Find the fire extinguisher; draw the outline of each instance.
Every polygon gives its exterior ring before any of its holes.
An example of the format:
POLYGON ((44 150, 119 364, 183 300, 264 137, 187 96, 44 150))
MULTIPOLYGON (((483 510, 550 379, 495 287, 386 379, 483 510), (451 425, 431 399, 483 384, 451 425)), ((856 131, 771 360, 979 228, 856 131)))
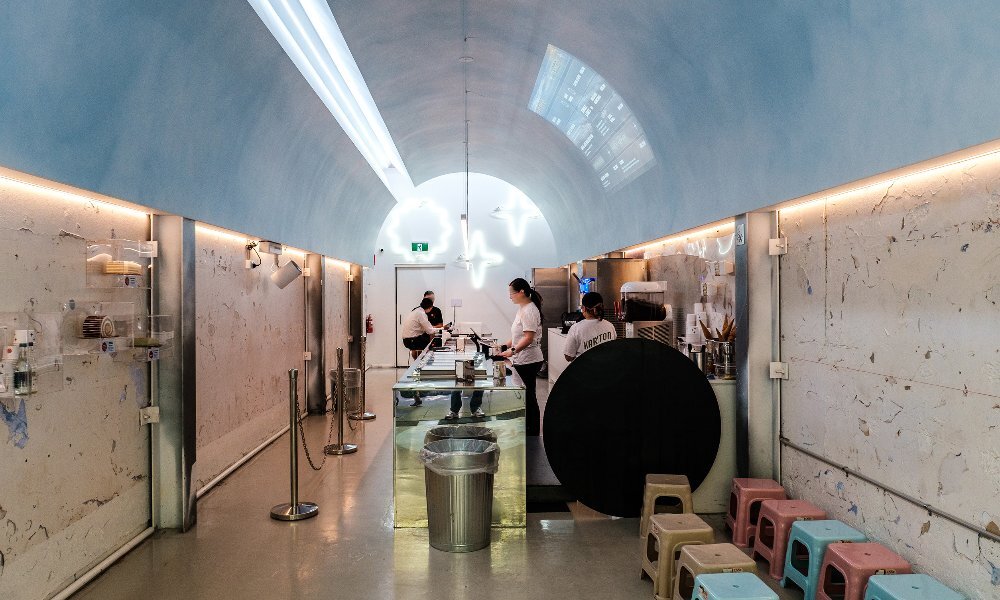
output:
POLYGON ((366 333, 374 333, 374 326, 373 317, 371 314, 367 314, 365 321, 365 325, 366 333))

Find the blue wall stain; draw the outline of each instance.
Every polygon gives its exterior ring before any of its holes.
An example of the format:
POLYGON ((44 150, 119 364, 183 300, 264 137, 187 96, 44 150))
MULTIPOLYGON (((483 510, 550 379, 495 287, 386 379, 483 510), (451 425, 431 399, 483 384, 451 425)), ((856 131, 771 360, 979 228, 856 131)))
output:
POLYGON ((859 509, 858 505, 851 503, 851 507, 849 508, 847 512, 852 513, 856 515, 858 515, 859 509))
POLYGON ((28 438, 26 411, 25 403, 22 399, 16 412, 12 411, 8 411, 4 405, 0 403, 0 413, 9 430, 9 436, 8 440, 13 442, 16 447, 20 448, 24 448, 28 438))
POLYGON ((990 561, 987 561, 990 566, 992 571, 991 580, 991 584, 995 586, 1000 585, 1000 569, 990 561))
POLYGON ((811 284, 811 283, 807 278, 807 293, 810 295, 812 295, 813 291, 811 284))
POLYGON ((836 487, 837 491, 842 492, 845 490, 845 484, 842 482, 837 482, 836 487))

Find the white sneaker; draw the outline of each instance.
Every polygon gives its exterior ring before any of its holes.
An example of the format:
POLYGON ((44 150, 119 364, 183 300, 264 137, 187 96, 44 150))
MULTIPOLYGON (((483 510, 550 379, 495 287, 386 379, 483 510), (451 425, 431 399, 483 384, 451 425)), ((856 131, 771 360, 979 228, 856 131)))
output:
POLYGON ((445 419, 449 419, 450 420, 458 418, 458 413, 457 413, 453 411, 449 411, 445 417, 445 419))
POLYGON ((472 413, 471 417, 481 418, 486 416, 482 409, 480 408, 481 409, 477 409, 472 413))

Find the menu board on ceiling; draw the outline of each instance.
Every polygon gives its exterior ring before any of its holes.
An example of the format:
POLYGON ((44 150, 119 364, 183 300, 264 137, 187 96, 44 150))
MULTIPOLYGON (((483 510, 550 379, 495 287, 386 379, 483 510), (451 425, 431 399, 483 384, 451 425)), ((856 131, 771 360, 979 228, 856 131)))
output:
POLYGON ((642 128, 621 96, 596 72, 574 56, 554 46, 548 45, 528 107, 560 129, 577 147, 590 163, 599 176, 603 188, 608 192, 616 191, 655 164, 655 158, 642 128))

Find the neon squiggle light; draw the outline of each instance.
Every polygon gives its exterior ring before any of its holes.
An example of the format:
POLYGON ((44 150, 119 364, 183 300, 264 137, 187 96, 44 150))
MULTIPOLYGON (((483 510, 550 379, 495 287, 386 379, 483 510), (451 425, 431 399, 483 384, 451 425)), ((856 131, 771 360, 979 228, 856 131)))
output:
POLYGON ((542 215, 535 205, 519 190, 511 189, 508 193, 508 201, 491 211, 490 216, 494 218, 507 221, 507 227, 511 243, 516 247, 521 246, 525 240, 528 221, 540 219, 542 215))
POLYGON ((389 239, 392 252, 398 255, 407 257, 414 262, 429 262, 448 250, 448 242, 453 231, 447 211, 431 198, 411 198, 406 199, 391 211, 386 223, 386 233, 389 239), (434 229, 437 233, 437 239, 430 242, 429 251, 425 252, 413 252, 409 246, 404 245, 400 235, 399 228, 403 217, 418 212, 424 215, 431 213, 437 218, 434 229))
POLYGON ((503 263, 503 256, 489 249, 486 244, 484 234, 479 229, 471 233, 468 252, 461 255, 455 261, 463 268, 470 270, 471 281, 474 288, 479 290, 484 285, 486 268, 503 263))

